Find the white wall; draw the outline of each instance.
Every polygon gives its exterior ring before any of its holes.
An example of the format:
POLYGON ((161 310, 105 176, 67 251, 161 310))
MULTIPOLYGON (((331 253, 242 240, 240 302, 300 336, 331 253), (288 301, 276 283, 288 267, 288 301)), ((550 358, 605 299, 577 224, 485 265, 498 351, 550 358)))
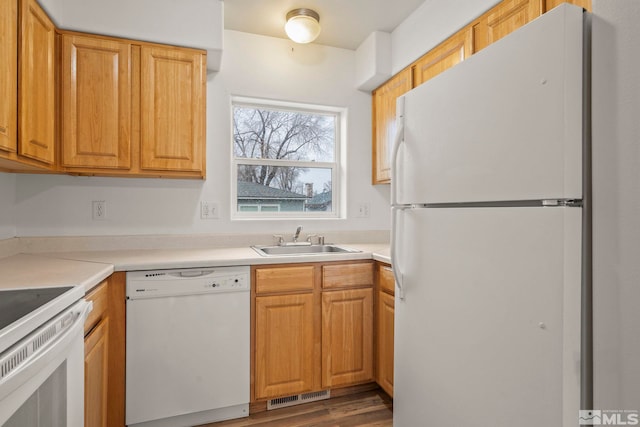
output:
POLYGON ((290 232, 300 222, 305 228, 305 232, 339 230, 385 230, 389 228, 389 187, 371 185, 371 119, 370 96, 354 88, 355 51, 316 45, 297 45, 285 40, 226 30, 222 71, 208 75, 207 95, 207 181, 181 180, 109 178, 37 175, 16 175, 16 227, 18 236, 213 233, 290 232), (348 108, 347 179, 348 220, 332 220, 278 221, 272 220, 230 221, 230 167, 231 137, 230 95, 240 95, 344 107, 348 108), (220 220, 199 220, 199 204, 200 200, 217 201, 220 207, 220 220), (107 220, 94 222, 91 218, 91 200, 107 200, 107 220), (371 203, 371 218, 353 218, 356 207, 361 202, 371 203))
POLYGON ((16 231, 14 213, 16 190, 16 180, 14 174, 4 173, 0 173, 0 200, 2 201, 0 204, 0 239, 15 237, 16 231))
POLYGON ((223 30, 223 0, 111 0, 107 1, 95 0, 38 0, 59 28, 155 42, 206 49, 209 54, 208 69, 219 70, 223 30))
POLYGON ((640 3, 636 0, 593 0, 593 150, 593 209, 594 231, 593 242, 595 373, 595 409, 617 409, 640 410, 640 79, 640 59, 638 52, 640 37, 640 3))
POLYGON ((501 0, 449 0, 445 1, 437 0, 427 0, 392 32, 392 73, 396 73, 424 54, 500 1, 501 0))

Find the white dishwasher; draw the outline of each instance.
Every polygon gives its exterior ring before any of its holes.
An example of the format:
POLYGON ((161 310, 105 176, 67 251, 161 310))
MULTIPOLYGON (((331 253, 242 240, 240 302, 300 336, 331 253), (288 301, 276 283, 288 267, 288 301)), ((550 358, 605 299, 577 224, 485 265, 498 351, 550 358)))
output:
POLYGON ((187 269, 128 272, 126 288, 126 422, 127 426, 150 427, 189 426, 247 416, 250 391, 250 271, 249 266, 187 269))

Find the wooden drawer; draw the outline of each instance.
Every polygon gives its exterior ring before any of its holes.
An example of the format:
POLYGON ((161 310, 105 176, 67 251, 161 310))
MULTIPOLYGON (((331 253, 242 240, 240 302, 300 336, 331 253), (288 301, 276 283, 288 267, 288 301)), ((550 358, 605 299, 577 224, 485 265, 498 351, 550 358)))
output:
POLYGON ((395 280, 392 268, 385 264, 377 264, 378 280, 379 290, 384 291, 394 296, 395 286, 395 280))
POLYGON ((322 287, 326 289, 329 288, 336 288, 373 285, 373 263, 354 263, 352 264, 324 265, 322 268, 322 287))
POLYGON ((283 267, 257 268, 255 271, 255 277, 256 293, 286 292, 291 291, 311 291, 314 287, 314 266, 296 266, 294 267, 283 267))
POLYGON ((86 300, 93 302, 93 308, 86 319, 84 329, 85 336, 97 325, 100 320, 107 316, 108 306, 108 281, 105 280, 96 287, 88 294, 85 296, 86 300))

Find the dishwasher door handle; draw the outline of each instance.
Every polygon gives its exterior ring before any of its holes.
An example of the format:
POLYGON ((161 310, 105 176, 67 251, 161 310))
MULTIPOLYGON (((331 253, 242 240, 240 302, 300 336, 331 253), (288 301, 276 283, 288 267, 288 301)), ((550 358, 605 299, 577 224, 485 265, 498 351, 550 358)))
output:
POLYGON ((176 276, 181 277, 192 278, 205 276, 211 274, 211 270, 196 270, 192 271, 182 271, 176 276))

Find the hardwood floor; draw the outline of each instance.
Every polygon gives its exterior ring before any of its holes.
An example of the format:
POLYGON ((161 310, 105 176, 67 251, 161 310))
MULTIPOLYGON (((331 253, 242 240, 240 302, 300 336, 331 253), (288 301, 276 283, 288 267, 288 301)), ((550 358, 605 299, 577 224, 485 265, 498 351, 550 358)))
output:
POLYGON ((256 413, 247 418, 208 424, 201 427, 232 427, 249 426, 272 427, 325 427, 392 426, 392 399, 383 391, 379 389, 372 391, 289 407, 275 410, 256 413))

